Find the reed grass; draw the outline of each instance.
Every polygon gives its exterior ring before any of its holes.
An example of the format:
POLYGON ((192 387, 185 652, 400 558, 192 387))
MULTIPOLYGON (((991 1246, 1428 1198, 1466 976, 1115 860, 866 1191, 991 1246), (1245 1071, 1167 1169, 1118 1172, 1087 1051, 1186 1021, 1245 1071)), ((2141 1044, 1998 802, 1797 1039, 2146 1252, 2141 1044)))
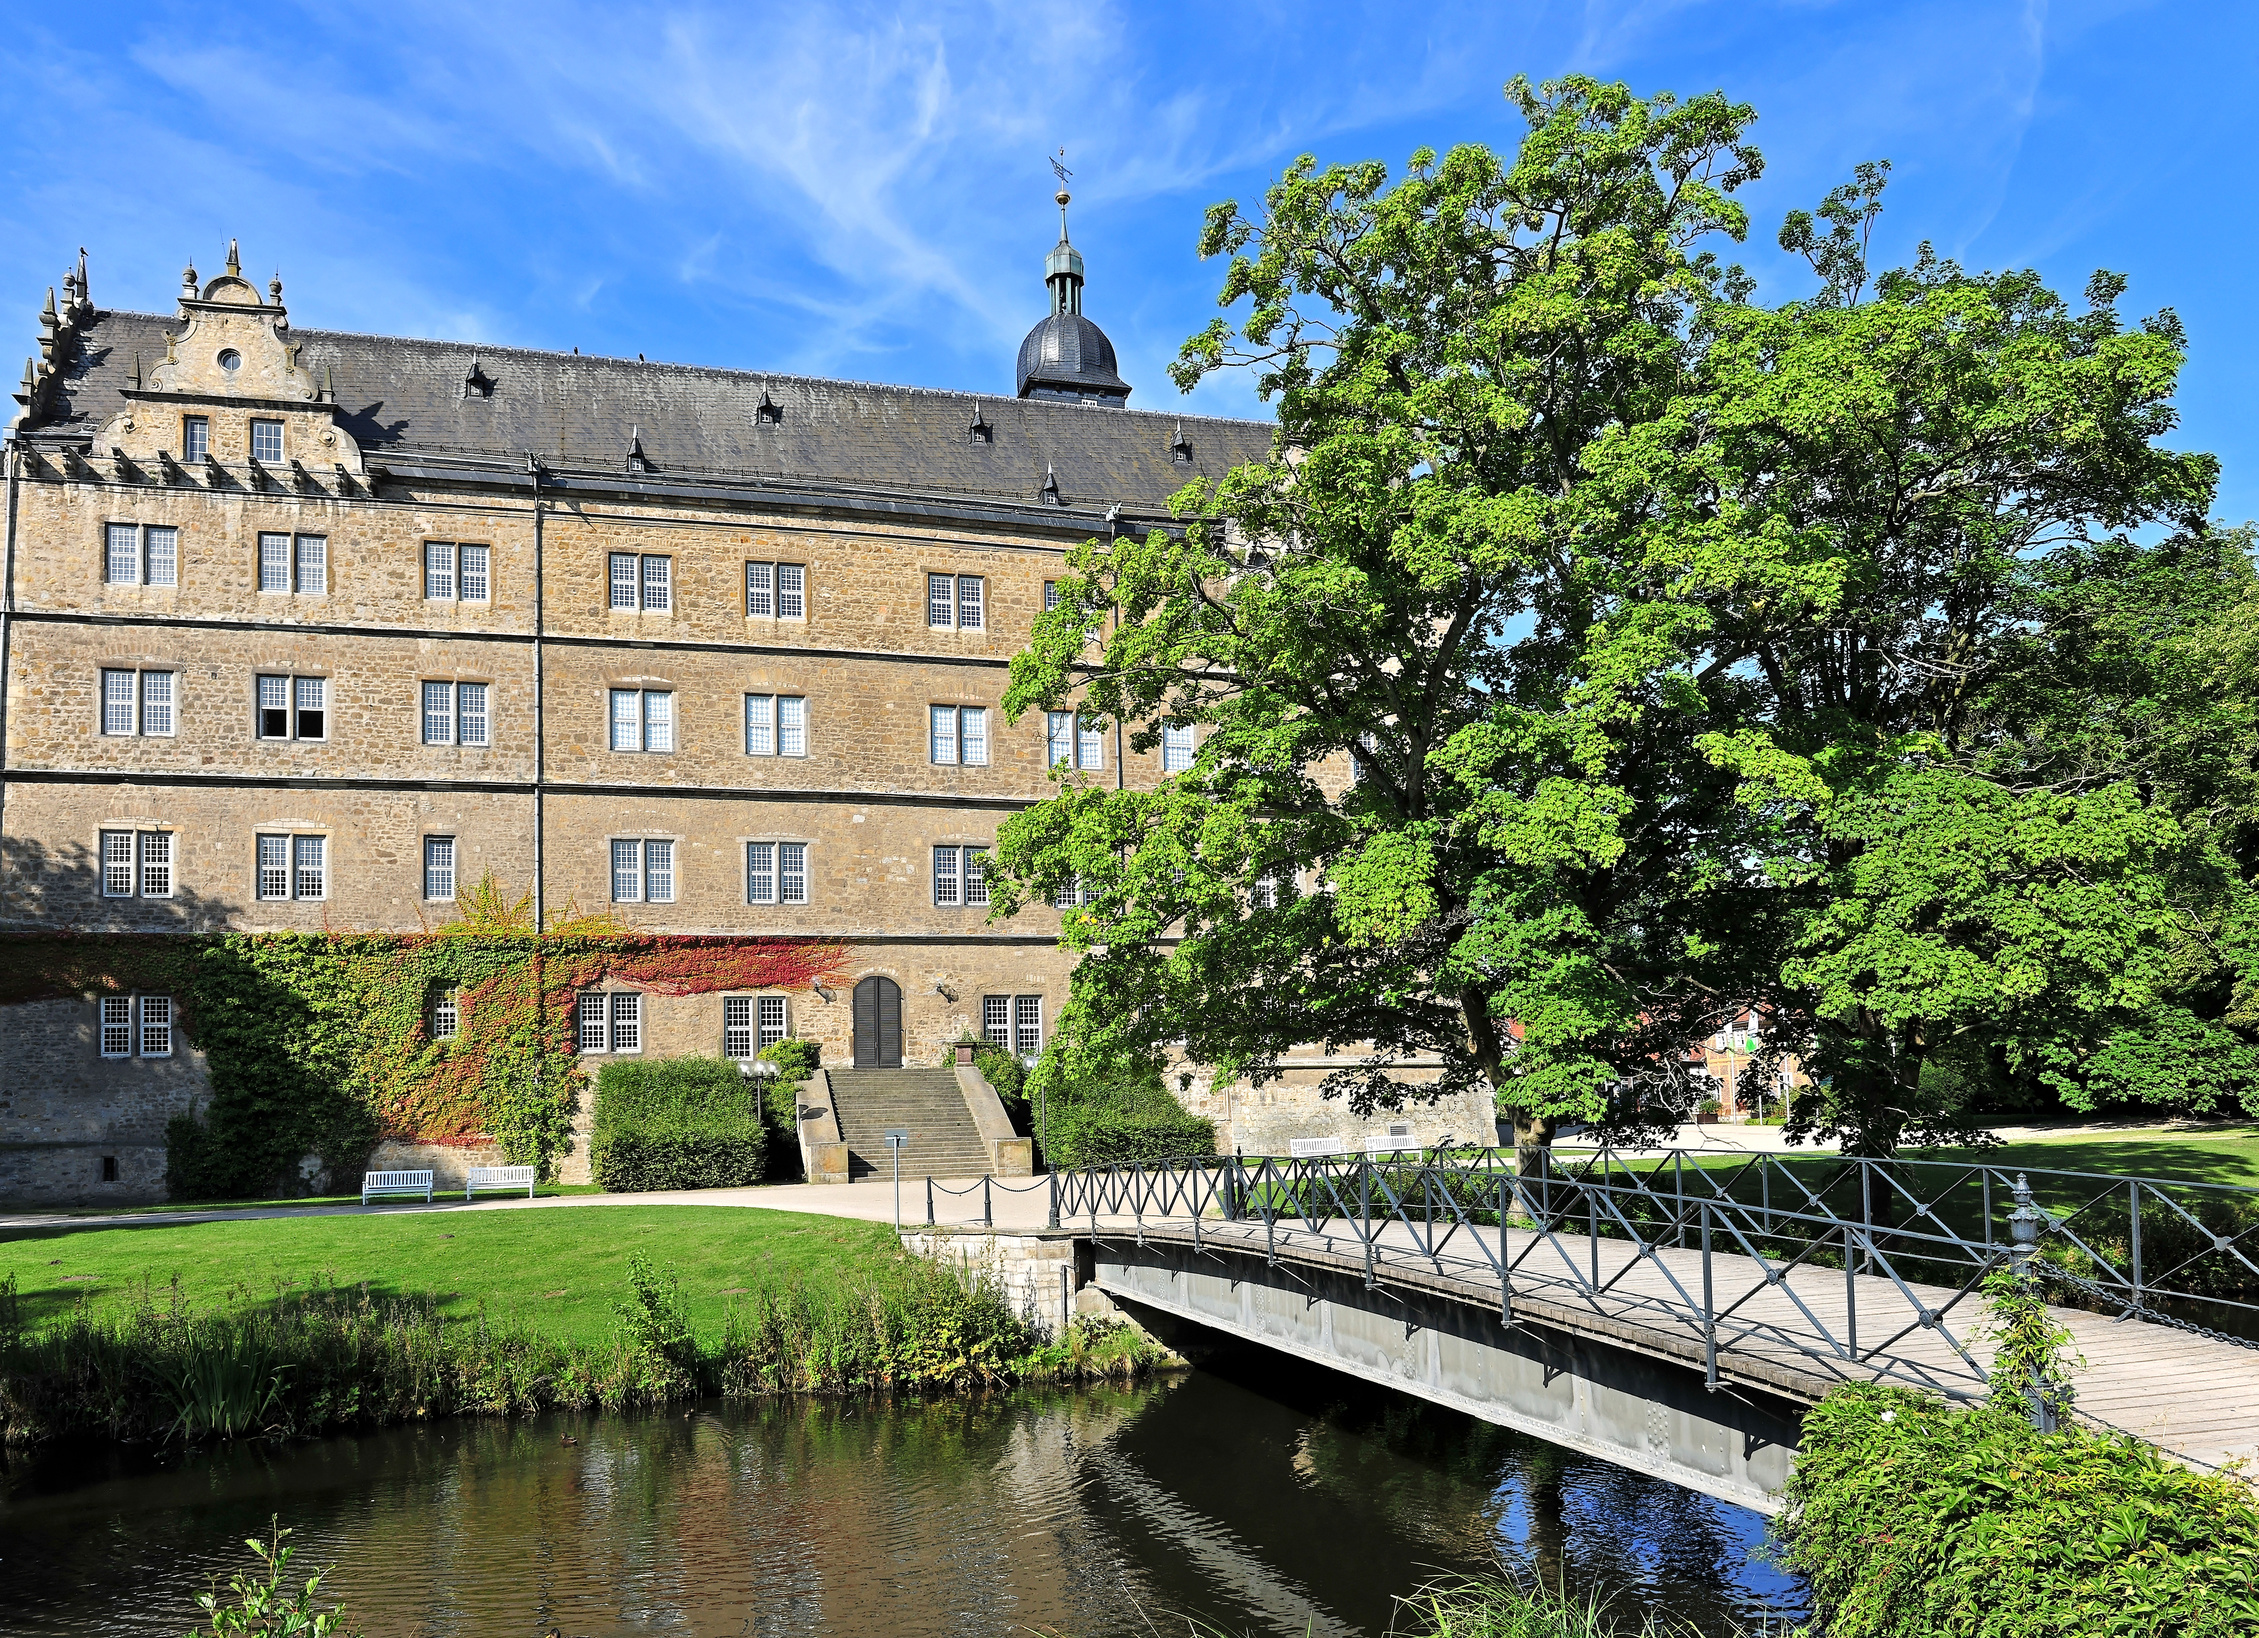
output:
POLYGON ((174 1287, 143 1285, 126 1301, 26 1324, 11 1281, 0 1280, 0 1432, 14 1445, 80 1432, 134 1441, 292 1436, 456 1415, 525 1415, 553 1409, 624 1411, 710 1395, 745 1397, 783 1393, 948 1393, 1015 1384, 1135 1377, 1170 1357, 1131 1328, 1086 1320, 1054 1334, 1013 1310, 993 1280, 901 1256, 875 1266, 859 1262, 849 1278, 802 1269, 754 1276, 717 1328, 695 1326, 674 1273, 634 1257, 607 1338, 549 1337, 517 1321, 446 1317, 431 1298, 326 1284, 291 1289, 259 1304, 227 1299, 198 1307, 174 1287))

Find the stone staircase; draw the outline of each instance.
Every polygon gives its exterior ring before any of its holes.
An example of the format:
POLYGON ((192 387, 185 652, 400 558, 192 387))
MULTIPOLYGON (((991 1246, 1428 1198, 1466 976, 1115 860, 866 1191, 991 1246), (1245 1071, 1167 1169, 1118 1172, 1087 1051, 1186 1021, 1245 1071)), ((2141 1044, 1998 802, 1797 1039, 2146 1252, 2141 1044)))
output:
POLYGON ((850 1179, 892 1177, 892 1155, 883 1137, 888 1128, 907 1128, 911 1134, 900 1159, 903 1178, 987 1176, 992 1170, 990 1153, 976 1126, 951 1068, 830 1070, 829 1079, 842 1137, 850 1149, 850 1179))

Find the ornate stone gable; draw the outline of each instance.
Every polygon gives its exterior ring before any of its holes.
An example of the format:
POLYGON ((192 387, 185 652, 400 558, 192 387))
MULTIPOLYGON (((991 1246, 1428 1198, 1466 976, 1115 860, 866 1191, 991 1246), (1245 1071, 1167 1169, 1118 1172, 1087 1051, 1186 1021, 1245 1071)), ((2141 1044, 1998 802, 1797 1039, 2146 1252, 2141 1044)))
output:
POLYGON ((111 419, 93 444, 97 455, 115 448, 136 460, 183 456, 183 418, 196 415, 205 421, 209 459, 234 466, 254 459, 250 426, 253 418, 281 421, 283 456, 276 466, 366 472, 359 443, 338 423, 333 394, 298 360, 301 344, 292 338, 279 277, 271 281, 265 296, 241 274, 238 247, 231 240, 225 272, 199 287, 193 265, 185 269, 177 319, 185 328, 165 332, 166 355, 122 393, 128 406, 111 419))

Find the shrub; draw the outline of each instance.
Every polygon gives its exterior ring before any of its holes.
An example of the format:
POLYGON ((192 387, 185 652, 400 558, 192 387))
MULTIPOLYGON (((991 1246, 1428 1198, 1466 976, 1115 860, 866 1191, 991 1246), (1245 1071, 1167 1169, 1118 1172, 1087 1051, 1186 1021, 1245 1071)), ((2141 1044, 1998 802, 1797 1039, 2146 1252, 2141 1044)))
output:
POLYGON ((1217 1150, 1212 1122, 1190 1115, 1167 1089, 1158 1070, 1141 1068, 1092 1083, 1055 1092, 1047 1112, 1048 1138, 1044 1156, 1047 1166, 1072 1168, 1213 1157, 1217 1150))
POLYGON ((652 1061, 621 1060, 606 1064, 599 1075, 591 1156, 594 1179, 609 1192, 740 1186, 762 1181, 768 1140, 754 1090, 735 1063, 719 1058, 687 1057, 652 1061))
POLYGON ((996 1093, 1005 1112, 1012 1121, 1016 1132, 1023 1136, 1032 1135, 1029 1104, 1025 1092, 1027 1073, 1025 1066, 1017 1056, 990 1043, 982 1043, 974 1055, 973 1066, 996 1093))
POLYGON ((761 1050, 759 1060, 776 1065, 778 1080, 788 1083, 804 1082, 820 1065, 820 1042, 801 1038, 784 1038, 761 1050))
POLYGON ((2239 1478, 2187 1471, 2130 1437, 2072 1427, 2040 1434, 2012 1401, 1959 1410, 1902 1389, 1862 1384, 1835 1389, 1807 1414, 1780 1535, 1782 1563, 1811 1582, 1821 1628, 1833 1638, 1913 1638, 1977 1632, 2011 1638, 2076 1634, 2098 1638, 2222 1638, 2259 1631, 2259 1507, 2239 1478))
MULTIPOLYGON (((245 1544, 260 1562, 257 1571, 232 1575, 227 1587, 234 1600, 223 1605, 215 1574, 212 1589, 195 1600, 211 1621, 210 1638, 264 1638, 277 1634, 301 1635, 305 1638, 358 1638, 361 1628, 347 1626, 345 1606, 322 1609, 316 1603, 325 1569, 315 1573, 298 1588, 295 1577, 284 1583, 295 1548, 284 1544, 291 1531, 279 1525, 279 1516, 271 1518, 269 1543, 246 1537, 245 1544)), ((201 1629, 187 1638, 207 1638, 201 1629)))
POLYGON ((820 1043, 799 1038, 787 1038, 761 1050, 760 1061, 776 1066, 777 1074, 760 1078, 760 1107, 766 1125, 769 1145, 767 1175, 780 1181, 800 1176, 802 1169, 797 1133, 800 1085, 820 1067, 820 1043))

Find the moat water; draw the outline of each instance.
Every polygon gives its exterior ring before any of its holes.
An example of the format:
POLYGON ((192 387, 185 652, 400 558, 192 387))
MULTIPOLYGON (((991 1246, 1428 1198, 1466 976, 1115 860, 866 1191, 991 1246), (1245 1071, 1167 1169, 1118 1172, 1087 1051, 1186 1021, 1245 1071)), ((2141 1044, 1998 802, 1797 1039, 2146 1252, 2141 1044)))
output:
POLYGON ((1058 1638, 1148 1638, 1194 1618, 1229 1634, 1384 1634, 1398 1596, 1439 1577, 1508 1572, 1603 1598, 1628 1617, 1651 1610, 1721 1635, 1802 1616, 1803 1588, 1759 1557, 1764 1521, 1744 1510, 1279 1356, 1248 1350, 1151 1386, 949 1402, 705 1404, 686 1414, 447 1423, 283 1445, 254 1444, 195 1453, 49 1449, 0 1470, 0 1635, 180 1635, 196 1623, 195 1593, 249 1563, 240 1543, 277 1514, 371 1638, 660 1635, 1054 1635, 1058 1638))

